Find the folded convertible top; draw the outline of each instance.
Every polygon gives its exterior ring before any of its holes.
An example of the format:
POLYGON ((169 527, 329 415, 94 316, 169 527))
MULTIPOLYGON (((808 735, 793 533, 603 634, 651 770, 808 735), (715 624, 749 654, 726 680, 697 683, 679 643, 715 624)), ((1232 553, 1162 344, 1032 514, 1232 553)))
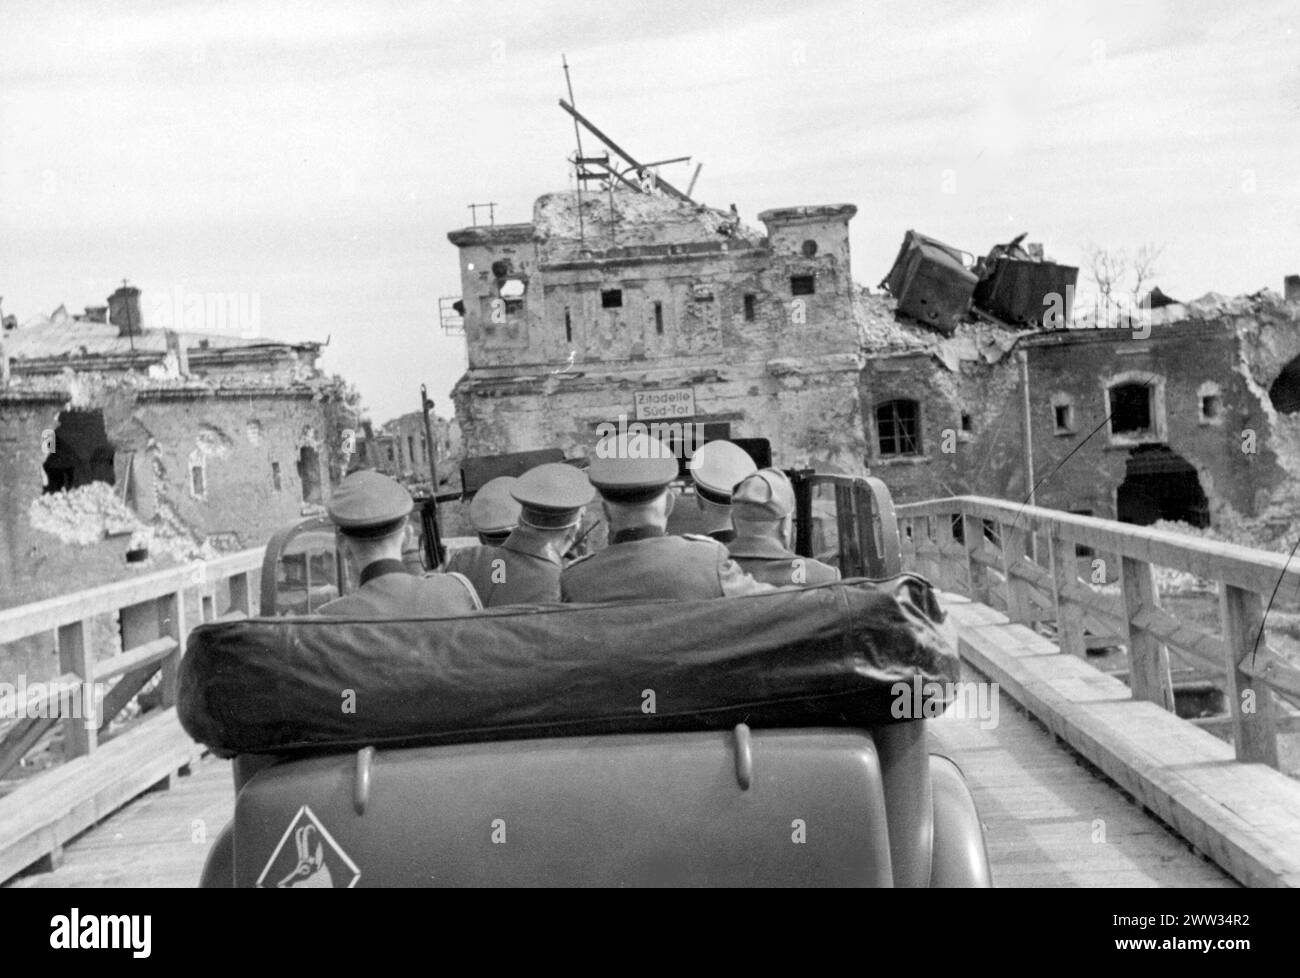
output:
POLYGON ((882 582, 852 581, 733 598, 498 609, 459 617, 373 621, 320 617, 257 619, 199 625, 192 631, 181 666, 178 712, 189 734, 221 755, 341 749, 370 745, 422 744, 663 730, 699 730, 732 727, 868 726, 890 720, 896 682, 954 682, 959 674, 956 652, 938 625, 944 619, 928 582, 910 574, 882 582))

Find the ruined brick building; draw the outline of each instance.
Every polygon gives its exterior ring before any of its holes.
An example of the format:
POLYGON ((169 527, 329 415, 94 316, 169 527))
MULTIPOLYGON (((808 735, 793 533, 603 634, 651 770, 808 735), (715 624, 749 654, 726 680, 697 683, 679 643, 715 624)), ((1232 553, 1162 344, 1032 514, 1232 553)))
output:
POLYGON ((0 410, 0 606, 10 606, 127 577, 154 568, 264 543, 277 527, 321 506, 339 472, 338 432, 350 423, 345 391, 315 368, 320 345, 152 329, 142 318, 137 289, 123 287, 104 305, 73 316, 62 308, 20 326, 11 319, 4 328, 0 410))
MULTIPOLYGON (((379 471, 389 475, 410 486, 428 486, 431 476, 429 447, 423 415, 418 411, 413 411, 386 422, 368 436, 365 463, 379 471)), ((458 475, 461 442, 459 426, 455 421, 431 415, 429 422, 435 441, 435 455, 440 491, 447 491, 458 475)))
POLYGON ((847 225, 857 209, 850 205, 798 207, 764 211, 765 237, 721 212, 669 197, 621 190, 593 195, 554 193, 537 200, 531 223, 463 228, 448 236, 458 246, 469 368, 453 392, 467 453, 476 456, 559 445, 570 456, 583 454, 595 443, 597 426, 623 418, 704 424, 710 437, 768 437, 776 463, 860 470, 863 445, 857 391, 861 359, 854 314, 847 225))
POLYGON ((704 423, 708 437, 766 437, 775 464, 881 476, 901 502, 969 492, 1022 501, 1028 494, 1026 416, 1039 505, 1141 523, 1172 518, 1197 525, 1287 528, 1297 515, 1291 505, 1300 459, 1300 302, 1267 291, 1234 300, 1216 296, 1155 309, 1141 332, 1076 317, 1067 329, 1022 329, 969 318, 943 333, 899 315, 893 298, 858 287, 851 278, 848 231, 853 205, 796 207, 764 211, 765 236, 746 228, 732 215, 668 197, 622 189, 596 195, 558 192, 538 199, 530 223, 462 228, 448 235, 459 251, 468 369, 453 393, 468 455, 560 446, 571 457, 590 450, 600 424, 624 418, 704 423))
POLYGON ((965 325, 951 340, 896 329, 865 359, 862 387, 864 411, 871 423, 871 468, 903 500, 969 492, 1023 501, 1028 495, 1024 429, 1026 376, 1028 380, 1030 433, 1038 505, 1146 525, 1161 519, 1231 530, 1250 528, 1249 538, 1264 543, 1287 532, 1300 513, 1300 365, 1300 304, 1266 290, 1255 295, 1230 299, 1215 295, 1153 309, 1138 329, 1076 320, 1070 328, 1001 335, 965 325), (895 424, 903 435, 893 443, 880 436, 881 423, 895 424), (1027 360, 1023 367, 1010 351, 1012 344, 1027 360))

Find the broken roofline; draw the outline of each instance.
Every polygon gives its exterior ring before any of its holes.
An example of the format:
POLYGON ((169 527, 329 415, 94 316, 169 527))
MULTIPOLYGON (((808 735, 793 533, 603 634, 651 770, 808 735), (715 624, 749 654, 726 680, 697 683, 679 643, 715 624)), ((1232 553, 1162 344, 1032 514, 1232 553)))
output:
MULTIPOLYGON (((478 225, 452 230, 447 235, 450 242, 459 247, 477 245, 530 243, 536 239, 536 228, 532 222, 482 226, 478 225)), ((823 205, 803 205, 765 210, 758 215, 758 219, 765 224, 789 225, 851 219, 857 214, 858 208, 855 204, 842 203, 823 205)))
MULTIPOLYGON (((36 357, 14 356, 10 358, 11 369, 15 374, 24 375, 58 373, 68 368, 88 370, 129 369, 134 366, 162 363, 169 353, 165 350, 141 350, 118 353, 90 352, 83 354, 73 349, 59 354, 36 357)), ((224 347, 187 346, 187 357, 191 365, 238 362, 270 362, 276 353, 291 353, 295 355, 306 351, 318 357, 322 344, 314 341, 291 343, 265 341, 253 344, 224 347)))

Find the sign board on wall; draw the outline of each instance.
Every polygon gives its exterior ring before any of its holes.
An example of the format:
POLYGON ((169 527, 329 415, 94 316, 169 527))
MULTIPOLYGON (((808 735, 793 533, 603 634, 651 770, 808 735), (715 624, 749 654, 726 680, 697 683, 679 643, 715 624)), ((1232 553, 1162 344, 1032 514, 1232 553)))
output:
POLYGON ((695 406, 693 388, 686 388, 636 391, 635 396, 635 420, 655 420, 667 418, 687 418, 695 416, 695 406))

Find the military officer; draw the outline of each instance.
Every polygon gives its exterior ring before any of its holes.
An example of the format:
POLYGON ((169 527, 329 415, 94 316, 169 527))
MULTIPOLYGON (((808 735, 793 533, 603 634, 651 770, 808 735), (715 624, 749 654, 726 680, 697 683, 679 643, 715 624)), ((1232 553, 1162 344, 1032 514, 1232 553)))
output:
POLYGON ((495 547, 503 543, 518 524, 520 516, 520 505, 512 494, 518 480, 510 476, 501 476, 488 481, 476 493, 470 505, 469 517, 482 545, 495 547))
POLYGON ((724 440, 715 440, 706 443, 694 452, 688 464, 695 487, 696 502, 703 516, 705 534, 721 542, 729 543, 735 536, 732 520, 731 498, 734 486, 758 468, 747 452, 732 442, 724 440))
POLYGON ((780 586, 820 584, 840 579, 840 572, 835 568, 811 558, 801 557, 789 550, 795 499, 793 488, 788 478, 779 469, 767 468, 755 472, 737 485, 732 496, 732 517, 737 536, 727 545, 730 554, 742 568, 757 580, 780 586))
POLYGON ((643 433, 625 433, 603 439, 596 447, 587 475, 601 497, 610 536, 608 546, 600 552, 576 560, 562 571, 560 578, 562 600, 569 602, 600 602, 662 598, 690 599, 749 594, 771 589, 741 571, 720 542, 703 535, 668 536, 665 530, 675 497, 668 487, 677 474, 677 461, 663 443, 643 433))
POLYGON ((459 574, 420 576, 411 573, 402 562, 402 544, 413 501, 409 491, 392 479, 370 469, 352 473, 341 481, 327 504, 327 511, 340 532, 345 549, 351 555, 360 573, 359 589, 325 604, 317 612, 325 615, 372 619, 449 615, 476 610, 483 607, 469 582, 459 574))
POLYGON ((510 494, 518 480, 511 476, 501 476, 488 481, 475 493, 469 508, 469 520, 479 539, 479 545, 454 551, 447 558, 444 571, 464 574, 472 580, 471 571, 479 565, 484 553, 497 547, 506 540, 518 524, 520 505, 510 494))
POLYGON ((555 602, 560 600, 560 579, 564 555, 575 540, 585 507, 596 494, 585 472, 565 463, 546 463, 531 469, 518 479, 510 492, 520 508, 518 525, 500 546, 472 548, 457 566, 469 579, 487 607, 555 602))

